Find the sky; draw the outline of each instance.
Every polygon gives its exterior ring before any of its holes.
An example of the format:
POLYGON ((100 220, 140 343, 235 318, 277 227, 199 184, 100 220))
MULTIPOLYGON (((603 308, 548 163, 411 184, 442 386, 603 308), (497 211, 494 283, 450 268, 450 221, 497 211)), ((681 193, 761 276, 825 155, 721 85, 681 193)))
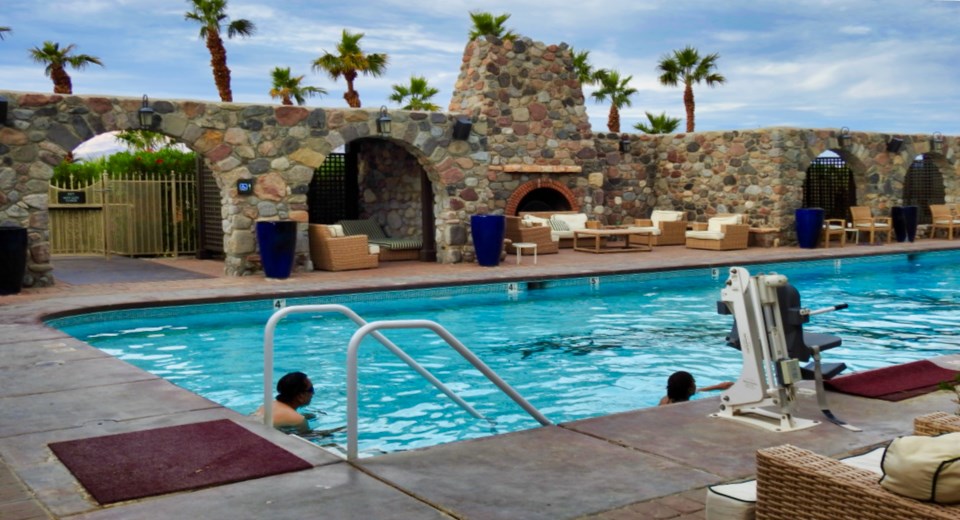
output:
MULTIPOLYGON (((631 131, 635 123, 646 121, 645 112, 685 118, 681 87, 661 86, 656 66, 662 57, 690 44, 704 54, 719 53, 716 70, 727 78, 720 86, 694 85, 697 131, 709 131, 785 127, 840 129, 897 134, 960 134, 960 0, 581 0, 572 3, 523 0, 500 1, 422 0, 284 1, 228 0, 227 13, 231 19, 248 19, 258 27, 253 37, 225 39, 235 103, 272 103, 270 72, 275 66, 290 67, 294 75, 305 75, 303 84, 326 88, 328 95, 307 99, 307 106, 343 108, 345 84, 311 68, 313 61, 327 51, 333 52, 343 29, 366 34, 359 44, 366 53, 386 53, 390 62, 383 77, 360 76, 355 83, 365 108, 400 108, 388 99, 393 85, 408 84, 412 75, 424 76, 440 92, 433 101, 446 110, 459 72, 473 10, 511 14, 505 27, 532 40, 590 51, 590 64, 632 76, 630 86, 639 91, 621 111, 622 131, 631 131)), ((27 53, 47 40, 78 46, 75 52, 98 56, 104 64, 70 72, 75 93, 171 99, 219 101, 199 25, 184 19, 190 0, 2 0, 0 25, 13 29, 0 42, 0 90, 52 92, 52 83, 27 53)), ((605 132, 609 105, 594 102, 589 85, 584 90, 593 132, 605 132)))

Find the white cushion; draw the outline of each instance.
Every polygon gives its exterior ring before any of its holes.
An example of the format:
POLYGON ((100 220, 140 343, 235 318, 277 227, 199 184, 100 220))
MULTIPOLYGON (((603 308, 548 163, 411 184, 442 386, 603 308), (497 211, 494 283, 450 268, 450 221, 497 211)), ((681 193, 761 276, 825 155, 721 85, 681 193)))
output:
POLYGON ((869 452, 859 455, 841 459, 843 463, 852 466, 882 475, 881 464, 886 448, 884 445, 869 452))
POLYGON ((548 219, 535 216, 531 215, 524 215, 522 218, 524 222, 529 223, 533 225, 548 225, 549 220, 548 219))
POLYGON ((707 231, 687 231, 685 236, 688 238, 701 239, 716 240, 720 240, 724 238, 725 234, 722 232, 714 232, 709 230, 707 231))
POLYGON ((755 512, 757 496, 755 479, 745 482, 709 486, 706 499, 706 520, 754 520, 755 512))
POLYGON ((380 246, 377 244, 368 244, 368 250, 370 254, 374 255, 378 255, 380 252, 380 246))
POLYGON ((932 437, 922 436, 904 436, 893 440, 887 448, 882 461, 883 476, 879 482, 882 487, 893 493, 919 500, 945 504, 960 503, 960 431, 932 437))
POLYGON ((856 227, 863 228, 885 228, 889 226, 885 223, 858 223, 857 222, 856 227))
POLYGON ((715 232, 722 232, 722 226, 732 224, 740 224, 740 215, 728 215, 730 216, 717 217, 713 217, 708 220, 708 231, 715 232))
POLYGON ((683 212, 679 211, 658 210, 654 210, 651 215, 650 219, 652 222, 653 226, 658 226, 660 222, 677 222, 682 220, 683 216, 683 212))
POLYGON ((586 229, 587 215, 583 213, 578 213, 574 214, 555 214, 551 216, 551 219, 565 222, 570 231, 586 229))
POLYGON ((342 225, 337 224, 335 225, 328 225, 327 227, 331 237, 341 237, 346 236, 342 225))
POLYGON ((637 232, 643 232, 648 233, 652 235, 660 235, 662 232, 659 227, 649 227, 651 226, 637 227, 632 226, 627 228, 628 229, 637 232))

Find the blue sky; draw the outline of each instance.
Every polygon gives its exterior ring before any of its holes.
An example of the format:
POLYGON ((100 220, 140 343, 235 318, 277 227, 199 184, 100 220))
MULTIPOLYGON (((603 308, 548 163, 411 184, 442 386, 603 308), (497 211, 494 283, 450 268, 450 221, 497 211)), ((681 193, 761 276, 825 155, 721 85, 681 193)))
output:
MULTIPOLYGON (((684 118, 681 88, 660 86, 655 65, 664 54, 691 44, 703 53, 719 53, 718 70, 728 81, 719 87, 695 86, 698 131, 775 127, 830 128, 848 127, 854 131, 960 134, 960 1, 948 0, 720 0, 582 0, 564 7, 543 1, 357 0, 352 2, 228 0, 228 15, 253 21, 259 30, 252 38, 225 40, 236 103, 269 103, 270 71, 276 66, 291 67, 294 74, 306 76, 305 83, 327 89, 328 96, 308 99, 308 106, 345 107, 343 83, 311 70, 311 63, 325 51, 334 51, 342 28, 367 34, 360 44, 365 51, 389 54, 387 74, 379 78, 359 77, 356 86, 365 107, 397 106, 388 100, 392 84, 407 84, 411 75, 422 75, 441 92, 434 100, 446 109, 457 76, 470 24, 468 12, 476 9, 512 15, 506 25, 517 33, 548 44, 564 42, 591 53, 591 64, 634 76, 631 85, 639 91, 622 113, 624 131, 645 118, 644 111, 684 118)), ((4 0, 0 25, 13 28, 0 43, 0 90, 52 92, 52 83, 28 57, 28 50, 46 40, 78 45, 77 52, 98 56, 106 65, 71 72, 75 93, 219 101, 209 66, 209 55, 194 23, 184 19, 187 0, 4 0)), ((588 86, 586 106, 595 132, 605 132, 608 106, 593 102, 588 86)))

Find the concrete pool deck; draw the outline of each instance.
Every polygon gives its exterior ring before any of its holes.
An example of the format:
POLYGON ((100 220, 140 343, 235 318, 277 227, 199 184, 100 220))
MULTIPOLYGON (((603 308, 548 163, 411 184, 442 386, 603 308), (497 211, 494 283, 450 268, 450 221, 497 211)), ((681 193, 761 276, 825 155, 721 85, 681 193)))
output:
MULTIPOLYGON (((251 298, 291 297, 295 295, 668 269, 957 249, 960 241, 922 240, 913 243, 821 249, 776 248, 733 251, 697 251, 678 246, 659 247, 650 253, 599 255, 562 250, 560 254, 540 256, 537 266, 526 255, 518 266, 512 256, 493 269, 469 264, 443 265, 394 261, 366 271, 295 273, 289 280, 277 281, 260 277, 224 278, 221 262, 196 260, 62 259, 60 270, 77 269, 75 282, 0 297, 0 517, 6 519, 59 518, 332 518, 427 519, 704 518, 704 486, 753 475, 756 449, 788 443, 831 456, 855 452, 911 431, 913 417, 953 405, 942 391, 895 403, 830 393, 830 407, 838 416, 864 429, 860 434, 827 424, 799 432, 775 434, 707 417, 719 404, 715 397, 365 459, 353 464, 298 439, 284 435, 112 357, 42 324, 42 316, 106 308, 251 298), (313 463, 313 469, 200 490, 148 498, 102 507, 92 500, 46 445, 52 442, 217 419, 229 418, 313 463), (126 282, 131 261, 144 268, 146 282, 126 282), (156 274, 170 267, 192 273, 182 278, 156 274), (99 270, 96 276, 81 273, 87 265, 99 270)), ((814 397, 803 395, 799 417, 821 419, 814 397)), ((956 363, 955 357, 939 359, 940 363, 956 363)))

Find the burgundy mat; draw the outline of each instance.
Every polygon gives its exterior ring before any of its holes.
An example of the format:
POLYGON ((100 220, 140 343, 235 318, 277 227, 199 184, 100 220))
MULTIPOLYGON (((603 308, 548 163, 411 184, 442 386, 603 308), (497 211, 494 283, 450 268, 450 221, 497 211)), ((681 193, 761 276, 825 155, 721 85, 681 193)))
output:
POLYGON ((52 450, 94 498, 103 504, 234 482, 311 468, 311 464, 227 419, 55 443, 49 445, 52 450))
POLYGON ((824 382, 826 388, 842 393, 891 401, 897 401, 923 394, 936 390, 940 382, 952 380, 958 372, 937 365, 927 360, 922 360, 899 365, 871 370, 835 378, 824 382))

